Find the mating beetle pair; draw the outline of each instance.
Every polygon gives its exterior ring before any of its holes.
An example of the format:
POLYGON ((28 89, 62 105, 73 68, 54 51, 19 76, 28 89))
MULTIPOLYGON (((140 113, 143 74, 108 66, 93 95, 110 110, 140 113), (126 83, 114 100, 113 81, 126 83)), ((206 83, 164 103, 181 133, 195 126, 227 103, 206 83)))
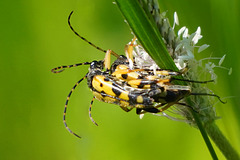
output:
POLYGON ((97 124, 93 119, 91 115, 91 110, 93 102, 95 98, 101 101, 118 105, 125 111, 129 111, 136 107, 136 114, 143 114, 147 112, 154 113, 162 112, 175 104, 183 105, 192 109, 192 107, 180 102, 179 101, 189 95, 201 95, 214 96, 220 99, 217 95, 205 93, 192 93, 190 86, 174 85, 170 82, 174 80, 186 81, 196 83, 203 83, 212 82, 212 80, 208 81, 197 81, 177 79, 174 76, 180 75, 184 72, 177 72, 168 70, 160 69, 153 70, 153 69, 147 67, 141 68, 136 67, 135 64, 132 53, 134 46, 133 42, 137 39, 135 37, 129 46, 128 44, 126 48, 126 57, 122 55, 121 56, 110 50, 105 50, 95 45, 78 34, 71 25, 70 19, 73 12, 71 12, 68 18, 68 23, 72 31, 79 37, 97 49, 105 53, 105 57, 104 60, 80 63, 72 65, 56 67, 52 69, 52 73, 60 73, 66 68, 76 67, 82 65, 90 65, 88 73, 74 85, 67 98, 65 105, 63 120, 65 125, 69 132, 80 138, 78 135, 70 130, 66 123, 66 113, 69 100, 72 93, 82 80, 87 79, 88 86, 94 95, 89 108, 89 116, 93 123, 97 125, 97 124), (117 59, 111 65, 110 60, 110 55, 114 55, 117 59))

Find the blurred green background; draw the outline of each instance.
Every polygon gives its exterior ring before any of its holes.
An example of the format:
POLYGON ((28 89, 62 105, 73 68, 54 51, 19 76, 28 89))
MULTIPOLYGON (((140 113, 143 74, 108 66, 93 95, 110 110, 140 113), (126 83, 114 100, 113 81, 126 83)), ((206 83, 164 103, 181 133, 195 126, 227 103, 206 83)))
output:
MULTIPOLYGON (((84 138, 78 139, 67 132, 62 122, 62 118, 65 100, 69 92, 75 83, 87 73, 88 66, 68 70, 60 74, 51 74, 50 69, 56 66, 103 59, 104 54, 91 47, 72 33, 67 24, 67 18, 71 10, 75 11, 72 18, 72 24, 79 33, 91 41, 105 49, 112 49, 119 54, 123 54, 124 46, 132 37, 129 29, 116 5, 112 4, 112 0, 101 1, 97 0, 86 1, 82 0, 38 1, 20 0, 18 1, 0 1, 1 20, 0 33, 1 38, 0 43, 1 54, 0 58, 1 78, 0 96, 1 100, 0 160, 13 159, 26 160, 31 159, 96 160, 102 159, 117 160, 174 159, 183 160, 212 159, 199 131, 184 123, 172 121, 166 118, 147 115, 141 120, 134 112, 125 113, 117 106, 96 101, 94 102, 92 115, 99 125, 98 127, 92 124, 88 116, 88 109, 92 95, 84 81, 72 95, 67 116, 67 121, 71 129, 84 138)), ((224 66, 234 68, 231 76, 227 76, 227 71, 218 69, 218 83, 213 86, 213 90, 222 97, 228 97, 226 106, 219 103, 216 106, 217 114, 222 117, 217 123, 236 150, 240 150, 239 126, 240 122, 239 94, 240 90, 239 84, 240 80, 239 65, 240 60, 239 47, 240 27, 239 16, 240 2, 236 0, 204 0, 200 1, 190 0, 161 0, 160 5, 162 11, 168 10, 168 15, 172 21, 173 12, 177 11, 180 21, 180 26, 186 25, 191 33, 196 31, 197 27, 201 25, 203 37, 199 44, 207 43, 212 46, 197 57, 220 56, 227 54, 224 66)), ((224 158, 215 146, 219 159, 224 158)))

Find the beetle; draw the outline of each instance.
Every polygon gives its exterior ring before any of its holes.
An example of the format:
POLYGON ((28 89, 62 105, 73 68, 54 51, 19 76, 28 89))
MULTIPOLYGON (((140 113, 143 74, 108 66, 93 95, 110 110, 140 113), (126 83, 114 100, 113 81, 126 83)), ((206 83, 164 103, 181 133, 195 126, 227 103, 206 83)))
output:
POLYGON ((73 11, 72 11, 68 18, 68 23, 72 31, 79 37, 95 48, 105 53, 105 57, 103 60, 80 63, 72 65, 66 65, 57 67, 50 70, 54 73, 60 73, 66 68, 70 68, 85 65, 89 65, 89 69, 85 76, 76 83, 68 95, 65 104, 63 116, 63 121, 66 128, 69 132, 78 137, 82 138, 72 131, 68 126, 66 122, 66 113, 70 97, 77 86, 86 78, 88 86, 93 94, 89 109, 89 116, 92 122, 97 125, 91 115, 91 110, 94 99, 96 99, 105 102, 119 105, 126 113, 136 107, 136 114, 142 114, 147 112, 154 113, 162 112, 175 104, 183 105, 194 110, 192 107, 178 101, 190 95, 199 95, 214 96, 218 98, 221 102, 220 97, 214 94, 200 93, 192 93, 190 86, 175 85, 170 82, 176 80, 197 83, 204 83, 211 82, 214 80, 206 81, 198 81, 179 79, 175 77, 184 73, 184 70, 179 72, 163 69, 158 69, 154 70, 149 68, 138 68, 135 64, 132 54, 133 48, 135 46, 133 43, 136 39, 135 37, 130 44, 125 47, 126 56, 117 54, 111 50, 105 50, 97 46, 78 34, 71 25, 70 21, 73 11), (111 65, 110 59, 111 54, 117 58, 111 65))

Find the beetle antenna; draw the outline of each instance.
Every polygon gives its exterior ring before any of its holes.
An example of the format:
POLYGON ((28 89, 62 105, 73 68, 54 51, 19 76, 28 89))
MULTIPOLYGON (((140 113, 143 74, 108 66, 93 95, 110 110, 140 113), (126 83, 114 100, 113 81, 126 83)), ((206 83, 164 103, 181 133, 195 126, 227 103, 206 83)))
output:
MULTIPOLYGON (((83 40, 95 48, 105 53, 108 51, 106 50, 105 50, 97 46, 83 37, 76 32, 72 26, 70 20, 73 13, 73 11, 72 11, 69 16, 68 18, 68 22, 69 26, 74 33, 83 40)), ((120 56, 118 54, 112 51, 112 53, 111 54, 118 58, 120 56)))

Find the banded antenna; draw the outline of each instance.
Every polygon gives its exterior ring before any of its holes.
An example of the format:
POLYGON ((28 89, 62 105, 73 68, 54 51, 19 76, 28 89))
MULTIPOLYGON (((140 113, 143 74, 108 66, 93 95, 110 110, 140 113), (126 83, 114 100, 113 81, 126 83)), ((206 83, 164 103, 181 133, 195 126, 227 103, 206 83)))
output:
MULTIPOLYGON (((83 37, 76 32, 72 26, 70 20, 73 13, 73 11, 72 11, 69 16, 68 18, 68 22, 69 26, 74 33, 83 40, 95 48, 105 53, 108 51, 106 50, 105 50, 97 46, 83 37)), ((119 58, 119 55, 116 53, 112 51, 112 53, 111 54, 118 58, 119 58)))

